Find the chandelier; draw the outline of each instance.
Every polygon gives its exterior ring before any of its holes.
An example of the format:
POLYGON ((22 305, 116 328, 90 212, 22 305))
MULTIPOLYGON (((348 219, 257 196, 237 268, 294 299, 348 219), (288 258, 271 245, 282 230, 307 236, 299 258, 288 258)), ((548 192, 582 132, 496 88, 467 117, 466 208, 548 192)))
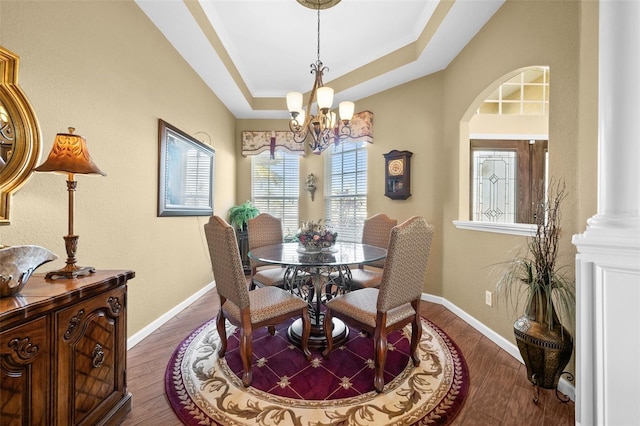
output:
MULTIPOLYGON (((354 103, 347 101, 340 102, 339 107, 340 120, 338 120, 335 112, 331 111, 333 101, 334 89, 323 85, 323 74, 328 71, 328 67, 324 66, 320 58, 320 18, 321 0, 317 0, 316 6, 317 12, 317 61, 311 65, 311 73, 315 75, 315 79, 306 108, 303 110, 303 95, 299 92, 290 92, 286 94, 287 105, 291 118, 288 125, 293 134, 294 142, 302 143, 309 139, 308 143, 313 153, 319 154, 330 146, 351 136, 350 122, 354 112, 354 103), (317 111, 315 116, 311 114, 312 103, 317 103, 317 111)), ((324 0, 324 8, 332 7, 341 0, 324 0)), ((312 7, 309 0, 298 0, 299 3, 307 7, 312 7)))

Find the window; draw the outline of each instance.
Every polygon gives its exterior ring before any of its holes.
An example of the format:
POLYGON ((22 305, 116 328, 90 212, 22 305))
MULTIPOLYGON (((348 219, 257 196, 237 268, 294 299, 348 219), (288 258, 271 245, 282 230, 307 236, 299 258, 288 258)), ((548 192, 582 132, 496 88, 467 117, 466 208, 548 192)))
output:
POLYGON ((299 227, 298 214, 299 182, 299 155, 277 150, 274 154, 274 159, 270 159, 270 152, 266 151, 251 157, 252 179, 252 201, 261 213, 268 213, 282 220, 283 232, 285 236, 294 234, 299 227))
POLYGON ((523 71, 510 79, 498 87, 485 101, 478 110, 476 114, 497 115, 548 115, 549 103, 549 67, 532 67, 523 71))
POLYGON ((325 221, 333 227, 338 234, 338 241, 355 242, 361 242, 362 227, 367 213, 367 161, 366 142, 345 142, 326 150, 325 155, 325 221))
POLYGON ((545 175, 547 159, 547 141, 525 140, 471 140, 471 189, 470 194, 471 220, 501 223, 535 223, 533 206, 540 188, 546 183, 545 175))
POLYGON ((532 204, 536 202, 538 191, 544 192, 547 182, 548 163, 550 87, 550 68, 546 66, 531 66, 514 70, 500 77, 478 95, 466 111, 460 123, 461 141, 461 159, 467 162, 468 168, 460 171, 460 183, 459 216, 460 220, 453 221, 456 228, 528 236, 535 234, 532 204))

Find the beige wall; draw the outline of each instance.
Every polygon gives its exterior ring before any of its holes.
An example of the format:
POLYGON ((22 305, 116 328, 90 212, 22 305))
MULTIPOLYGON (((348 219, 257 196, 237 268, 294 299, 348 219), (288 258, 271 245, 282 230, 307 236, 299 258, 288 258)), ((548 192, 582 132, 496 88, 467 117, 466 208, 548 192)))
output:
POLYGON ((512 135, 516 134, 527 135, 544 135, 548 134, 548 115, 535 116, 521 115, 495 115, 487 114, 485 115, 473 115, 469 122, 469 134, 491 134, 512 135))
MULTIPOLYGON (((33 106, 40 123, 43 137, 43 161, 50 149, 56 133, 66 132, 68 126, 75 126, 77 133, 85 137, 94 162, 107 173, 107 177, 77 176, 75 233, 79 236, 78 263, 104 269, 132 269, 137 277, 130 282, 128 332, 130 336, 190 296, 213 279, 202 229, 206 217, 157 217, 158 117, 190 134, 207 132, 216 151, 215 212, 226 216, 226 209, 235 203, 235 156, 234 135, 235 119, 170 45, 133 1, 80 2, 76 1, 2 1, 2 6, 0 44, 20 56, 20 84, 33 106)), ((38 272, 61 268, 66 258, 63 237, 67 232, 67 200, 65 179, 63 175, 36 173, 14 197, 12 205, 12 225, 0 228, 0 244, 38 244, 53 250, 60 259, 41 268, 38 272)))

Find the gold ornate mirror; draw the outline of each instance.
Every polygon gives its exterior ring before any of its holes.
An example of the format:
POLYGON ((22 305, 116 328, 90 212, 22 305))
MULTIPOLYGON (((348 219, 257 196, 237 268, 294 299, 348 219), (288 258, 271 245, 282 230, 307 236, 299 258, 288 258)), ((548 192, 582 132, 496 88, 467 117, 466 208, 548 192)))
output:
POLYGON ((39 159, 42 144, 40 130, 35 114, 28 100, 18 85, 18 70, 19 60, 18 56, 0 46, 0 225, 6 225, 10 223, 10 206, 12 194, 26 183, 39 159))

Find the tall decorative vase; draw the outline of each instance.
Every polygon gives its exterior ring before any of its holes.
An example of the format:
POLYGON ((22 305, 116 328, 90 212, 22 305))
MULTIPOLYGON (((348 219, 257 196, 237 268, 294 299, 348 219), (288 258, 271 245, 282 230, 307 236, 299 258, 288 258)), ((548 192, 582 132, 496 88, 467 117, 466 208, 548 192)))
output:
MULTIPOLYGON (((546 389, 556 389, 559 379, 570 359, 573 351, 573 341, 571 335, 559 322, 552 304, 541 304, 533 303, 530 312, 514 322, 514 332, 518 348, 526 366, 528 380, 534 384, 546 389), (551 329, 546 321, 546 309, 552 309, 551 315, 554 325, 551 329)), ((546 296, 540 299, 546 300, 546 296)))

